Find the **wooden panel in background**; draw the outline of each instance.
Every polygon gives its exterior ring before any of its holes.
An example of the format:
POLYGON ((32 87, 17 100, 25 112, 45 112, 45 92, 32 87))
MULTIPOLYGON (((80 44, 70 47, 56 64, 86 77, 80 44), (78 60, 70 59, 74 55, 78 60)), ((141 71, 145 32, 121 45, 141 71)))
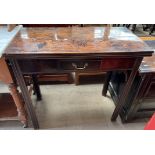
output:
POLYGON ((5 58, 0 58, 0 81, 2 81, 7 84, 13 83, 13 82, 10 72, 6 63, 5 58))
POLYGON ((5 119, 7 118, 11 119, 11 117, 17 117, 18 113, 17 115, 17 109, 14 103, 13 99, 11 95, 7 93, 1 93, 0 96, 0 119, 5 118, 5 119))

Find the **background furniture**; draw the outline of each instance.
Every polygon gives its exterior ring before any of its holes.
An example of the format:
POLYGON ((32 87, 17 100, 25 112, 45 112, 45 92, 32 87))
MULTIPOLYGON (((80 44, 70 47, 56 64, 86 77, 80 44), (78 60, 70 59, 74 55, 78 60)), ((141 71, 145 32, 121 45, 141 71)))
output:
POLYGON ((5 58, 0 58, 0 81, 1 81, 8 85, 10 92, 11 96, 8 96, 10 95, 5 93, 1 94, 0 95, 0 104, 1 108, 0 113, 0 117, 3 118, 14 117, 16 113, 14 103, 16 106, 16 107, 18 114, 19 119, 25 128, 26 126, 27 128, 27 115, 24 107, 24 103, 18 91, 17 86, 14 82, 11 75, 5 60, 5 58), (12 95, 12 99, 11 97, 12 95))
POLYGON ((148 30, 149 31, 149 35, 151 35, 155 29, 155 24, 141 24, 143 25, 143 29, 144 31, 148 30))
POLYGON ((92 76, 96 76, 97 77, 99 75, 105 75, 105 72, 100 71, 96 70, 93 71, 93 70, 90 72, 85 72, 87 71, 83 72, 79 70, 80 71, 76 71, 75 74, 75 85, 79 85, 80 83, 80 78, 84 76, 84 77, 89 76, 89 77, 92 76))
POLYGON ((73 82, 72 75, 68 73, 62 73, 60 74, 55 74, 45 75, 41 75, 37 76, 38 80, 38 83, 41 84, 49 84, 53 82, 64 82, 70 84, 73 82))
MULTIPOLYGON (((138 72, 133 84, 131 91, 130 90, 129 95, 127 101, 126 100, 127 104, 123 107, 122 113, 121 111, 120 115, 123 121, 130 121, 134 119, 135 118, 143 118, 152 116, 152 115, 155 111, 155 63, 154 65, 155 59, 155 55, 152 55, 154 56, 148 58, 144 58, 144 59, 139 69, 139 72, 138 72)), ((121 72, 113 72, 112 75, 109 87, 109 91, 116 105, 118 103, 118 99, 120 95, 125 83, 126 83, 126 76, 128 79, 128 73, 125 74, 121 72)))
MULTIPOLYGON (((149 33, 150 36, 154 31, 155 29, 155 24, 141 24, 143 29, 143 31, 148 31, 149 33)), ((119 26, 117 27, 121 26, 126 27, 130 29, 131 29, 134 33, 136 29, 138 24, 113 24, 113 26, 119 26)))

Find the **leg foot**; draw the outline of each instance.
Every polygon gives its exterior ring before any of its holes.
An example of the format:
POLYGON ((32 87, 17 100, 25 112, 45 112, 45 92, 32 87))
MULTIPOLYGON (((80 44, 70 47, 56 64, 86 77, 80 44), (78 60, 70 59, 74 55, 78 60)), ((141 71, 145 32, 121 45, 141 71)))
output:
POLYGON ((16 107, 17 107, 18 117, 21 122, 21 123, 26 125, 27 123, 27 116, 24 106, 23 102, 19 93, 15 84, 11 83, 13 84, 9 84, 9 89, 15 103, 16 107))
POLYGON ((75 72, 75 84, 76 86, 79 85, 79 76, 78 72, 75 72))
POLYGON ((23 124, 23 128, 27 128, 28 126, 28 124, 23 124))

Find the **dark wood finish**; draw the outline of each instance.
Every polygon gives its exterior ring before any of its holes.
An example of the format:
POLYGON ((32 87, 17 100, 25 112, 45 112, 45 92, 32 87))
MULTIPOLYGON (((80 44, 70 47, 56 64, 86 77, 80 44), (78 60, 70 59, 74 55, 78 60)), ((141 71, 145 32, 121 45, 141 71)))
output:
POLYGON ((147 115, 145 116, 150 116, 154 113, 155 109, 155 104, 152 103, 155 102, 155 62, 155 54, 153 54, 153 56, 148 59, 147 57, 145 58, 144 59, 139 69, 139 73, 141 77, 141 85, 139 86, 139 90, 137 95, 136 98, 135 96, 136 100, 134 100, 136 106, 134 107, 132 112, 130 112, 128 117, 134 118, 133 117, 136 115, 141 117, 141 114, 145 113, 147 115), (152 102, 151 104, 149 103, 152 102))
POLYGON ((103 59, 101 63, 101 71, 102 69, 107 70, 111 69, 109 70, 115 70, 119 69, 120 70, 131 69, 133 67, 135 60, 134 58, 127 58, 123 57, 125 58, 108 58, 105 60, 103 59))
POLYGON ((16 60, 12 59, 10 59, 10 62, 12 66, 13 71, 17 81, 18 81, 18 84, 21 90, 22 95, 25 102, 26 107, 29 115, 32 121, 34 128, 34 129, 38 129, 39 128, 39 124, 37 119, 36 114, 33 108, 32 102, 30 98, 30 95, 25 82, 24 78, 20 69, 19 65, 16 60))
POLYGON ((151 56, 153 52, 147 45, 130 31, 126 28, 114 28, 106 27, 108 28, 98 27, 73 27, 71 28, 23 28, 8 47, 3 55, 11 62, 13 71, 21 89, 22 94, 30 116, 32 120, 35 129, 39 128, 38 120, 37 119, 32 104, 23 76, 25 74, 35 74, 56 73, 62 73, 66 71, 70 72, 80 70, 86 71, 88 68, 90 72, 92 68, 98 66, 100 71, 123 70, 132 70, 126 85, 120 97, 120 100, 113 113, 112 120, 116 120, 117 117, 126 101, 129 92, 133 81, 138 69, 142 59, 145 56, 151 56), (21 62, 27 62, 24 67, 21 62), (114 63, 108 63, 109 61, 114 63))
POLYGON ((105 96, 106 96, 109 84, 109 80, 110 82, 112 72, 110 71, 106 73, 105 81, 104 82, 104 86, 102 91, 102 95, 105 96))
POLYGON ((37 77, 38 79, 39 84, 43 84, 46 83, 44 84, 48 83, 49 84, 51 82, 68 82, 66 83, 71 84, 73 82, 72 77, 70 73, 60 73, 62 74, 58 74, 46 75, 41 75, 37 77))
MULTIPOLYGON (((50 75, 52 74, 47 75, 43 75, 39 77, 37 78, 39 78, 38 81, 39 81, 43 84, 44 83, 48 84, 47 83, 49 84, 53 81, 60 81, 65 82, 72 83, 72 80, 69 74, 65 73, 60 73, 62 74, 57 74, 53 75, 55 74, 50 75)), ((49 27, 67 27, 78 26, 82 26, 82 24, 21 24, 25 27, 46 27, 44 28, 49 27)), ((40 98, 39 95, 40 97, 39 93, 37 96, 38 96, 37 98, 39 99, 40 98)))
MULTIPOLYGON (((141 118, 150 117, 155 111, 155 63, 154 65, 155 59, 155 55, 151 56, 153 57, 144 58, 144 59, 134 80, 131 91, 129 93, 126 106, 124 106, 122 111, 120 114, 122 120, 127 122, 131 121, 135 118, 141 118)), ((122 75, 119 77, 117 72, 117 76, 116 74, 113 74, 111 82, 109 88, 110 93, 115 103, 117 104, 118 102, 119 95, 121 94, 120 90, 125 86, 122 85, 125 85, 125 81, 119 82, 119 79, 123 79, 123 75, 122 75), (112 79, 116 78, 115 79, 115 80, 112 79)))
POLYGON ((105 40, 104 36, 104 32, 107 28, 99 27, 73 27, 69 28, 23 28, 18 34, 9 46, 5 51, 4 55, 13 55, 17 57, 25 57, 31 55, 31 58, 38 58, 39 56, 43 57, 48 57, 50 56, 60 58, 64 56, 69 56, 68 58, 72 56, 75 57, 79 56, 86 57, 109 56, 117 56, 126 57, 124 56, 130 57, 147 56, 151 56, 152 51, 143 41, 133 34, 128 29, 120 27, 114 27, 110 28, 109 38, 105 40))
POLYGON ((92 60, 87 59, 83 60, 66 60, 60 61, 60 65, 61 69, 63 69, 65 71, 69 71, 80 70, 81 72, 84 71, 99 70, 101 63, 101 61, 99 60, 92 60))
POLYGON ((122 109, 127 99, 127 97, 133 82, 136 75, 139 67, 141 63, 142 59, 143 58, 137 58, 137 60, 136 60, 130 75, 128 80, 124 88, 125 91, 121 92, 123 93, 121 94, 119 100, 120 100, 119 102, 121 103, 117 104, 120 106, 116 106, 116 107, 113 113, 111 120, 114 121, 115 121, 118 116, 119 113, 122 109))
POLYGON ((96 76, 97 77, 99 75, 103 75, 106 73, 102 71, 103 72, 96 70, 90 72, 86 71, 85 72, 77 71, 75 73, 75 85, 79 85, 80 83, 80 77, 86 76, 84 77, 88 76, 86 77, 90 76, 88 77, 92 76, 96 76))
POLYGON ((43 100, 42 99, 42 97, 40 89, 38 82, 38 80, 37 75, 32 75, 33 86, 34 92, 37 96, 37 101, 43 100))

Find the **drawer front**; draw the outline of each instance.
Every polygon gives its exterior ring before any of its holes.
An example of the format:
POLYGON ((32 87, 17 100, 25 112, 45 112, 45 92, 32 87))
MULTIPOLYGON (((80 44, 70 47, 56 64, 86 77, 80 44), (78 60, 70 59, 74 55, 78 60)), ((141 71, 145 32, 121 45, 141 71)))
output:
POLYGON ((36 60, 35 59, 31 60, 31 59, 29 60, 25 59, 27 60, 23 60, 19 61, 21 60, 17 61, 19 62, 19 65, 21 69, 24 74, 39 73, 48 73, 57 72, 58 68, 58 60, 50 59, 43 60, 45 59, 39 60, 40 59, 36 60))
POLYGON ((64 60, 60 62, 60 67, 62 70, 75 71, 79 70, 80 71, 93 71, 100 70, 101 61, 99 60, 64 60))
POLYGON ((135 60, 134 58, 107 58, 103 59, 103 60, 101 64, 101 70, 107 71, 105 70, 110 70, 123 69, 121 70, 127 69, 131 69, 133 67, 135 60))

